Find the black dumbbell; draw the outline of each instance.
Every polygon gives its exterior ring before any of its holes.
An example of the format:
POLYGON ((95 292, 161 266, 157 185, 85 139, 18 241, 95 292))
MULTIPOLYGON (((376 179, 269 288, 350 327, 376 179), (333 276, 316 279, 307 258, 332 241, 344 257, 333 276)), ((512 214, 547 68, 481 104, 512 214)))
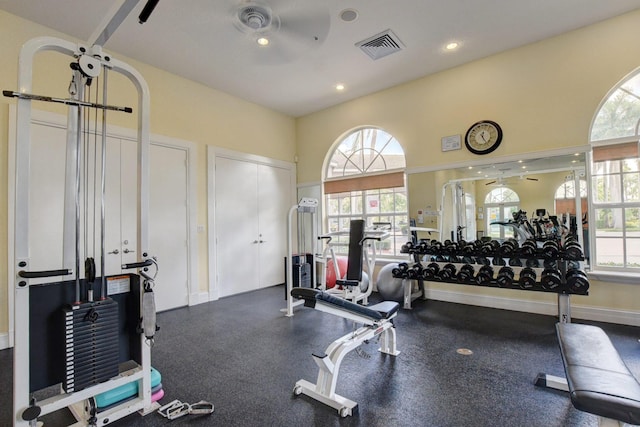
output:
POLYGON ((552 291, 559 290, 562 284, 562 278, 559 271, 555 269, 544 269, 541 275, 541 280, 540 278, 541 285, 543 289, 552 291))
POLYGON ((537 245, 536 241, 532 239, 527 239, 521 246, 519 252, 524 255, 535 255, 537 249, 537 245))
POLYGON ((493 268, 489 265, 483 265, 478 272, 476 276, 476 280, 478 284, 483 285, 488 285, 493 279, 494 272, 493 268))
POLYGON ((533 258, 528 258, 525 263, 526 267, 534 268, 538 268, 540 265, 538 260, 533 258))
POLYGON ((442 250, 443 246, 442 243, 434 239, 435 240, 431 240, 431 246, 430 244, 431 252, 431 253, 435 254, 439 254, 442 250))
POLYGON ((459 247, 457 243, 456 242, 446 241, 449 242, 445 244, 444 249, 445 253, 446 253, 453 255, 458 253, 459 247))
POLYGON ((543 262, 543 267, 546 269, 558 269, 558 264, 556 259, 544 259, 543 262))
POLYGON ((581 294, 586 294, 589 288, 590 283, 588 278, 585 272, 578 269, 569 269, 565 275, 567 288, 570 293, 581 294))
POLYGON ((472 265, 468 264, 464 264, 460 269, 457 275, 457 281, 461 283, 470 283, 474 280, 475 271, 472 265))
POLYGON ((507 257, 517 251, 519 247, 517 240, 514 239, 514 238, 510 238, 503 242, 503 243, 500 247, 500 252, 503 256, 507 257))
POLYGON ((500 268, 497 276, 496 281, 499 287, 511 287, 513 283, 514 273, 513 269, 508 266, 504 266, 500 268))
POLYGON ((548 240, 544 242, 542 249, 543 256, 546 258, 557 258, 559 254, 559 246, 556 240, 548 240))
POLYGON ((520 258, 510 258, 508 264, 510 266, 515 266, 519 267, 523 266, 522 262, 520 258))
POLYGON ((578 260, 582 259, 583 255, 582 249, 579 243, 575 241, 570 241, 565 243, 564 250, 564 254, 567 259, 578 260))
POLYGON ((498 256, 494 256, 492 259, 492 265, 497 266, 504 266, 506 265, 506 261, 502 257, 498 256))
POLYGON ((440 269, 439 264, 433 262, 429 264, 428 263, 427 267, 423 270, 423 278, 426 280, 433 280, 437 279, 440 269))
POLYGON ((456 278, 456 268, 454 264, 448 263, 442 269, 438 274, 439 278, 444 281, 450 281, 456 278))
POLYGON ((401 253, 409 253, 413 248, 413 243, 409 241, 401 246, 401 253))
POLYGON ((416 263, 408 269, 407 274, 407 278, 412 279, 418 279, 422 277, 422 266, 420 263, 416 263))
POLYGON ((483 247, 484 243, 482 240, 478 239, 474 241, 473 244, 475 250, 478 251, 483 247))
POLYGON ((518 280, 518 284, 520 288, 525 290, 534 289, 536 282, 536 271, 529 267, 524 267, 520 272, 518 280))
POLYGON ((478 257, 475 259, 477 264, 484 265, 491 265, 491 263, 489 259, 485 257, 478 257))

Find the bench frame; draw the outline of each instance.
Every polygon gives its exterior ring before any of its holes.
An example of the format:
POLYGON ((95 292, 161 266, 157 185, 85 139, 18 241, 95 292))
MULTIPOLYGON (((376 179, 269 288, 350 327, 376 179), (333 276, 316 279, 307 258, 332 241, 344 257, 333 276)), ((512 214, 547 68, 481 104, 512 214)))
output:
POLYGON ((345 335, 331 343, 326 349, 324 354, 312 354, 313 359, 319 369, 316 384, 303 379, 296 382, 293 392, 297 395, 304 394, 337 410, 341 417, 358 414, 358 406, 356 402, 339 395, 335 392, 341 363, 347 354, 369 340, 379 337, 380 348, 378 350, 383 353, 395 356, 400 354, 396 346, 396 331, 392 320, 397 316, 399 303, 386 301, 369 307, 363 307, 342 299, 338 305, 334 302, 336 298, 325 294, 312 299, 311 294, 313 290, 297 290, 296 297, 304 298, 306 306, 351 320, 364 325, 356 330, 345 335))

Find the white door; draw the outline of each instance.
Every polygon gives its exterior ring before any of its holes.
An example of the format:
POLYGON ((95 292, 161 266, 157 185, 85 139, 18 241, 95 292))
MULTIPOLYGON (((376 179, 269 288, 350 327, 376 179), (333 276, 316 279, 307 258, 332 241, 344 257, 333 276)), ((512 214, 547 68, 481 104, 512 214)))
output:
POLYGON ((150 152, 150 227, 149 232, 150 238, 149 247, 152 255, 157 257, 159 265, 159 271, 155 284, 155 299, 156 309, 160 311, 188 305, 189 288, 188 265, 188 253, 187 154, 185 150, 158 145, 151 145, 150 152))
POLYGON ((282 168, 264 165, 258 165, 258 209, 260 265, 259 284, 260 288, 285 283, 284 260, 287 250, 287 221, 288 213, 292 203, 290 195, 290 171, 282 168))
MULTIPOLYGON (((160 271, 156 280, 156 303, 158 311, 188 305, 188 277, 187 218, 186 151, 152 144, 150 156, 151 187, 149 224, 150 230, 150 248, 159 259, 160 271)), ((62 251, 65 183, 66 129, 44 124, 33 124, 31 128, 30 209, 29 227, 30 271, 63 269, 62 251)), ((108 275, 121 274, 121 263, 137 261, 141 256, 137 252, 137 143, 110 137, 107 141, 105 208, 105 270, 108 275)), ((88 219, 89 229, 86 237, 82 226, 80 232, 80 277, 84 277, 84 259, 86 255, 95 257, 96 266, 100 275, 100 167, 95 173, 97 186, 93 184, 93 172, 88 172, 90 184, 87 189, 81 188, 81 194, 87 194, 88 205, 82 202, 81 223, 86 222, 85 209, 89 218, 95 214, 95 243, 93 239, 94 225, 92 219, 88 219), (96 198, 92 195, 96 188, 96 198), (95 209, 91 207, 95 199, 95 209)), ((38 279, 33 281, 42 283, 71 279, 75 276, 38 279)), ((93 150, 88 157, 93 168, 93 150)))
POLYGON ((258 209, 257 184, 257 167, 254 163, 218 157, 215 163, 215 190, 217 278, 219 296, 222 297, 255 289, 259 286, 258 280, 259 264, 259 231, 256 213, 258 209))
POLYGON ((291 204, 291 173, 289 169, 222 157, 215 157, 215 170, 216 263, 218 295, 222 297, 282 283, 284 282, 284 258, 286 254, 286 231, 288 211, 291 204))

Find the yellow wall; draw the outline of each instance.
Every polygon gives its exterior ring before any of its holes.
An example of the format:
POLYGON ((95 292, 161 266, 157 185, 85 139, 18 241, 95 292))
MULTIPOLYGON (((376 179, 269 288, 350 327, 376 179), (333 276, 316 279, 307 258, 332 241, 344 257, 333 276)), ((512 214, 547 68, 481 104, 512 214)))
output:
MULTIPOLYGON (((369 125, 381 127, 396 137, 405 150, 408 169, 445 167, 467 161, 501 162, 501 157, 546 150, 587 145, 592 118, 602 99, 617 82, 640 65, 640 10, 610 20, 470 63, 342 104, 298 119, 296 134, 298 150, 298 183, 320 182, 322 162, 331 146, 340 135, 356 126, 369 125), (441 137, 450 135, 464 134, 471 124, 483 119, 495 120, 504 130, 504 140, 494 153, 480 157, 463 150, 441 152, 441 137)), ((575 297, 573 304, 640 312, 639 290, 636 286, 593 281, 590 297, 575 297)), ((409 174, 408 185, 411 214, 434 203, 439 206, 441 185, 426 174, 409 174)), ((475 288, 460 286, 454 291, 551 302, 554 296, 533 293, 475 288)), ((543 200, 535 200, 524 208, 531 210, 549 204, 543 200)), ((477 191, 476 200, 481 205, 484 195, 477 191)))
MULTIPOLYGON (((320 182, 322 162, 329 148, 342 133, 357 126, 368 125, 379 126, 394 135, 406 150, 408 168, 438 166, 478 159, 464 150, 441 153, 440 137, 463 133, 471 124, 481 119, 493 119, 502 125, 505 136, 500 148, 486 159, 498 162, 500 156, 586 144, 592 116, 602 98, 611 87, 640 64, 640 10, 614 19, 439 73, 297 119, 280 114, 127 58, 115 56, 137 68, 148 82, 152 94, 151 133, 194 141, 198 146, 197 185, 198 204, 197 223, 206 225, 206 144, 289 161, 298 155, 298 183, 320 182)), ((0 88, 17 89, 17 59, 21 44, 34 37, 45 35, 71 39, 64 35, 0 11, 0 51, 4 58, 0 71, 0 88)), ((594 282, 591 297, 577 299, 576 303, 627 310, 640 311, 634 286, 594 282)), ((64 97, 68 81, 67 64, 47 52, 35 65, 41 70, 35 74, 34 92, 64 97)), ((7 272, 7 173, 0 174, 0 272, 7 272)), ((6 172, 8 107, 13 100, 0 97, 0 169, 6 172)), ((409 180, 411 208, 439 205, 439 200, 419 189, 409 180)), ((112 87, 119 92, 109 100, 111 104, 134 105, 128 83, 114 78, 112 87)), ((199 282, 202 290, 207 286, 207 246, 205 233, 199 235, 199 282)), ((0 274, 0 334, 7 332, 7 276, 0 274)), ((503 291, 513 293, 513 298, 552 299, 549 295, 503 291)), ((114 125, 135 127, 130 118, 113 114, 114 125)), ((470 292, 501 292, 463 287, 470 292)), ((61 111, 44 104, 36 108, 61 111)))
MULTIPOLYGON (((284 115, 127 58, 114 54, 114 57, 135 67, 143 76, 150 87, 151 99, 150 133, 191 141, 197 144, 197 194, 198 200, 197 223, 206 226, 207 222, 206 163, 206 144, 292 162, 295 155, 295 120, 291 117, 284 115)), ((74 40, 68 36, 0 11, 0 50, 3 60, 0 70, 0 88, 7 90, 17 90, 17 63, 19 51, 24 42, 38 36, 53 36, 68 40, 74 40)), ((0 180, 0 335, 8 330, 7 276, 7 172, 8 122, 9 106, 14 100, 2 97, 0 101, 0 180)), ((59 54, 47 52, 36 56, 33 93, 65 97, 70 76, 67 58, 59 54)), ((134 88, 126 79, 111 72, 109 79, 110 95, 109 104, 133 106, 137 105, 134 88)), ((201 290, 207 291, 208 278, 207 245, 206 233, 198 233, 198 281, 201 290)), ((109 115, 110 124, 136 129, 135 117, 114 113, 109 115)), ((33 108, 64 113, 64 109, 44 103, 36 103, 33 108)))

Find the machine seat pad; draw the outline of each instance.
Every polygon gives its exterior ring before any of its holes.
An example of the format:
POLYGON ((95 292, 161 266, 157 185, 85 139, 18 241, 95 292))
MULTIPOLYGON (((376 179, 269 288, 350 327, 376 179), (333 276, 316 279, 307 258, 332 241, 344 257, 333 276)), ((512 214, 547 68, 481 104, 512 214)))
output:
POLYGON ((380 313, 385 320, 391 317, 396 313, 397 313, 400 307, 399 303, 394 301, 384 301, 368 307, 369 309, 374 310, 380 313))
POLYGON ((640 385, 624 363, 607 335, 601 328, 589 325, 569 323, 557 323, 556 327, 571 399, 574 406, 578 409, 589 413, 635 425, 640 424, 640 385))

